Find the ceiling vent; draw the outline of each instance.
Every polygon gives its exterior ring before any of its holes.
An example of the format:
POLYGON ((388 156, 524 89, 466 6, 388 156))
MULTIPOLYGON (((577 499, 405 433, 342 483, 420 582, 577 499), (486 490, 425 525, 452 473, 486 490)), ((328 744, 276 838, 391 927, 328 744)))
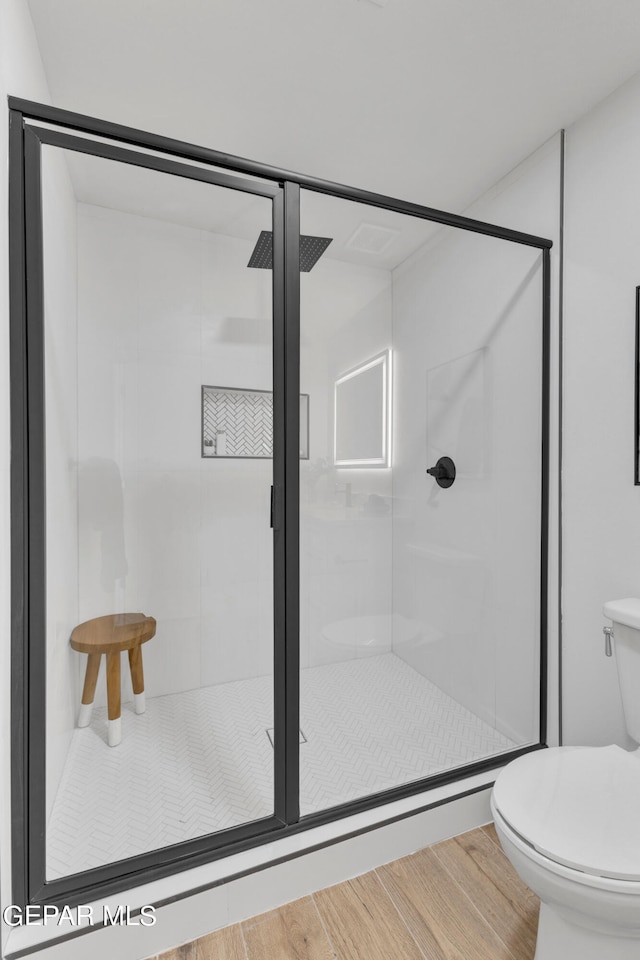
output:
POLYGON ((361 223, 346 243, 346 246, 356 251, 374 254, 381 254, 385 252, 399 235, 400 231, 383 226, 366 223, 361 223))
MULTIPOLYGON (((328 238, 304 235, 300 235, 300 272, 309 272, 317 262, 333 239, 328 238)), ((272 269, 273 259, 273 236, 271 231, 261 231, 260 235, 247 265, 253 268, 272 269)))

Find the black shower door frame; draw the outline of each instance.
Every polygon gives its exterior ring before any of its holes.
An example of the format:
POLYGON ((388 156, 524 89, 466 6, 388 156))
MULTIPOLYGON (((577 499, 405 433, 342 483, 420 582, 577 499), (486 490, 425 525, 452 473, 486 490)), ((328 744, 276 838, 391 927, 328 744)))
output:
MULTIPOLYGON (((12 635, 11 723, 12 743, 12 903, 72 905, 98 899, 271 841, 500 766, 508 760, 545 745, 547 700, 547 571, 548 533, 550 257, 550 240, 335 183, 309 177, 214 150, 32 102, 9 97, 11 383, 12 635), (41 166, 41 145, 77 151, 270 198, 273 203, 273 362, 274 430, 272 508, 274 575, 274 816, 51 881, 45 879, 45 709, 46 675, 45 620, 45 426, 41 166), (540 742, 300 818, 299 804, 299 499, 300 285, 299 281, 300 187, 540 249, 542 256, 542 295, 541 314, 543 349, 541 479, 542 483, 540 597, 540 742)), ((460 796, 470 792, 461 782, 460 796)), ((426 797, 421 810, 433 806, 426 797)))

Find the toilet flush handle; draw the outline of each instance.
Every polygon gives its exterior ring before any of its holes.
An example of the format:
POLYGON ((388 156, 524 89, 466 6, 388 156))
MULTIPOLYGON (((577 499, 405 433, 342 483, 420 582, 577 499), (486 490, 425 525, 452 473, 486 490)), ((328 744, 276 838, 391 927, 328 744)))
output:
POLYGON ((613 628, 606 626, 602 628, 605 636, 605 654, 608 658, 612 656, 612 648, 611 639, 613 635, 613 628))

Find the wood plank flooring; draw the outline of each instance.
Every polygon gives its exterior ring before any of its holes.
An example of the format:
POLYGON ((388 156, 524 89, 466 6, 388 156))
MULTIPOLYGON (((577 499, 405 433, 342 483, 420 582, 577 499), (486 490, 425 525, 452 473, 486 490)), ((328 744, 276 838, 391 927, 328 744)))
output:
POLYGON ((502 851, 492 823, 437 844, 368 873, 174 949, 154 960, 534 960, 539 900, 522 882, 502 851))

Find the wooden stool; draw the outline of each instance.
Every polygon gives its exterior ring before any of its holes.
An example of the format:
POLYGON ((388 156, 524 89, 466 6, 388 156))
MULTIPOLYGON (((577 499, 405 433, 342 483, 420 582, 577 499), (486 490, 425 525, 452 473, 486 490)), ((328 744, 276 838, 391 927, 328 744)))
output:
POLYGON ((71 647, 77 651, 88 655, 78 726, 85 727, 90 721, 101 657, 106 654, 106 673, 108 708, 108 741, 110 747, 119 744, 121 739, 121 697, 120 654, 127 649, 133 687, 136 714, 143 714, 145 709, 144 683, 141 644, 154 637, 156 630, 156 620, 141 613, 124 613, 91 619, 75 627, 70 638, 71 647))

